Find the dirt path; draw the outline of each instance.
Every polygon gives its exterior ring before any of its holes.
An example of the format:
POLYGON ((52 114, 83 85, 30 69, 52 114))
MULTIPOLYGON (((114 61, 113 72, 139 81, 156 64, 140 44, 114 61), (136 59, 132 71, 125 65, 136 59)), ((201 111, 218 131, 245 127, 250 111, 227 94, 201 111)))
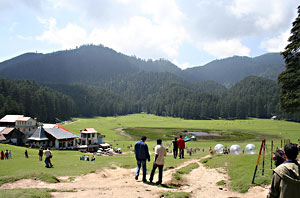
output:
MULTIPOLYGON (((145 184, 141 182, 140 177, 138 181, 134 180, 135 169, 123 169, 123 168, 99 170, 94 173, 76 177, 74 181, 70 182, 63 182, 55 184, 49 184, 38 180, 28 179, 2 185, 0 189, 25 188, 48 188, 60 190, 73 190, 77 192, 56 192, 50 193, 55 197, 59 198, 92 197, 124 197, 159 198, 162 192, 167 191, 182 192, 182 191, 191 193, 193 197, 210 198, 212 197, 217 198, 225 197, 230 198, 237 197, 244 198, 248 197, 255 198, 262 198, 266 197, 267 189, 260 187, 255 187, 249 190, 249 192, 245 194, 230 191, 225 187, 216 186, 216 182, 222 180, 228 181, 228 176, 215 169, 206 169, 197 159, 187 161, 175 169, 168 170, 164 172, 163 183, 167 183, 171 182, 172 177, 171 175, 178 169, 188 164, 195 162, 199 164, 199 168, 195 169, 188 175, 184 176, 187 184, 177 189, 158 187, 155 185, 145 184)), ((62 180, 68 180, 68 177, 61 177, 62 180)), ((157 173, 154 178, 154 181, 157 181, 157 173)))
POLYGON ((133 138, 122 129, 124 128, 117 128, 113 130, 120 132, 118 133, 121 133, 119 134, 125 136, 130 139, 128 140, 131 140, 133 138))

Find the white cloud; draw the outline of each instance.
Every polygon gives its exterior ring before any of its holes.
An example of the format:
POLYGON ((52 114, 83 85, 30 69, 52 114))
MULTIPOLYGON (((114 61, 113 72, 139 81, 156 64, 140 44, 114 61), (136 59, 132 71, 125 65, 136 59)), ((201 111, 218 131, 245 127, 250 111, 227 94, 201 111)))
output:
POLYGON ((57 44, 61 46, 61 47, 65 49, 69 48, 73 48, 77 45, 81 45, 85 43, 86 42, 87 34, 85 30, 79 26, 71 23, 67 23, 66 27, 60 29, 56 27, 56 19, 52 18, 48 19, 37 18, 41 24, 45 25, 46 30, 44 31, 42 35, 36 37, 37 40, 46 41, 52 44, 57 44))
POLYGON ((261 42, 260 47, 267 50, 269 52, 278 52, 283 51, 286 46, 288 43, 288 39, 290 36, 290 31, 285 31, 287 32, 282 33, 278 36, 271 38, 265 41, 261 42))
POLYGON ((74 1, 65 0, 58 4, 54 3, 53 7, 58 8, 66 8, 75 10, 79 13, 81 21, 76 22, 77 25, 70 23, 66 27, 58 28, 56 22, 53 18, 45 19, 38 18, 39 22, 45 26, 46 31, 36 39, 40 40, 44 40, 64 46, 70 46, 73 41, 72 48, 80 43, 87 43, 102 44, 129 55, 135 55, 144 58, 152 58, 156 59, 161 58, 173 59, 178 57, 180 45, 189 37, 182 23, 185 17, 177 5, 175 0, 167 0, 163 1, 155 0, 146 0, 142 1, 136 0, 103 1, 94 4, 94 1, 88 1, 84 4, 79 1, 74 1), (69 33, 69 37, 66 35, 69 33))
POLYGON ((17 24, 17 22, 13 22, 9 28, 9 32, 14 32, 15 28, 17 24))
POLYGON ((253 26, 255 32, 260 33, 268 33, 274 31, 280 31, 284 30, 289 26, 292 16, 295 16, 297 6, 297 2, 293 0, 284 0, 286 1, 278 0, 263 0, 265 1, 257 0, 234 0, 232 4, 228 8, 231 12, 241 20, 245 19, 249 19, 253 22, 247 25, 253 26))
POLYGON ((44 25, 44 28, 51 30, 56 28, 56 19, 52 17, 48 19, 45 19, 38 16, 37 19, 39 22, 40 23, 44 25))
MULTIPOLYGON (((65 21, 63 16, 55 15, 60 12, 49 13, 42 16, 55 16, 47 19, 38 18, 39 22, 44 25, 45 31, 35 39, 41 40, 67 48, 73 48, 78 45, 89 43, 102 44, 129 55, 135 55, 142 58, 165 58, 171 60, 177 60, 180 56, 180 49, 184 43, 190 43, 195 50, 197 46, 200 50, 204 50, 215 57, 220 58, 235 55, 249 55, 251 49, 241 43, 250 36, 254 38, 270 38, 270 34, 281 34, 290 28, 291 21, 296 14, 298 3, 294 0, 220 0, 216 1, 206 0, 190 0, 189 2, 178 0, 103 0, 99 1, 89 0, 62 0, 58 2, 48 1, 48 8, 54 8, 61 11, 63 10, 68 14, 66 18, 73 21, 65 21), (59 22, 59 26, 56 22, 55 17, 59 22)), ((276 49, 275 45, 280 43, 280 38, 273 38, 262 43, 261 46, 266 49, 276 49)))
POLYGON ((34 39, 30 36, 17 35, 17 39, 18 38, 22 40, 32 40, 34 39))
POLYGON ((186 34, 183 28, 178 28, 169 24, 164 25, 160 24, 156 24, 148 18, 139 16, 135 16, 130 19, 128 23, 120 27, 112 25, 108 28, 100 28, 94 29, 91 33, 89 37, 89 42, 96 43, 100 43, 122 52, 127 53, 130 55, 135 55, 146 58, 159 58, 164 57, 173 58, 178 56, 178 49, 180 45, 186 37, 186 34))
POLYGON ((223 58, 235 55, 245 56, 249 56, 250 52, 250 48, 247 47, 241 44, 242 43, 238 40, 234 39, 232 40, 224 40, 209 42, 205 43, 203 47, 204 50, 218 58, 223 58))

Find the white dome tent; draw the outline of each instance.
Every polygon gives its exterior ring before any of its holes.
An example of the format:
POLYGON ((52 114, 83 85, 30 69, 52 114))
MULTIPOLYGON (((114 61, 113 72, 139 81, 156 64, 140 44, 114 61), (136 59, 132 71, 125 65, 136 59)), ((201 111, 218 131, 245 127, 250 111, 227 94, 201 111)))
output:
POLYGON ((230 153, 232 154, 236 154, 237 155, 241 153, 241 147, 238 145, 232 145, 230 148, 230 153))
POLYGON ((224 146, 221 144, 217 144, 214 148, 214 153, 218 154, 222 154, 224 149, 224 146))
POLYGON ((256 146, 253 144, 247 144, 245 148, 245 153, 248 154, 256 154, 256 146))

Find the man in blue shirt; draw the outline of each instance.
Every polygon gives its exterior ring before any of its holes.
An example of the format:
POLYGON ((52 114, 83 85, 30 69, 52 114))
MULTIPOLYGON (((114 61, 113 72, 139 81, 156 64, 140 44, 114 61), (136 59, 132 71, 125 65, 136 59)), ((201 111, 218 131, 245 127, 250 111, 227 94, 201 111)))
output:
POLYGON ((148 147, 146 143, 145 142, 147 138, 146 136, 142 136, 140 141, 136 142, 135 147, 135 155, 137 162, 137 167, 135 179, 138 180, 138 178, 141 166, 142 166, 143 170, 143 182, 147 182, 146 177, 146 160, 150 161, 150 157, 148 147))

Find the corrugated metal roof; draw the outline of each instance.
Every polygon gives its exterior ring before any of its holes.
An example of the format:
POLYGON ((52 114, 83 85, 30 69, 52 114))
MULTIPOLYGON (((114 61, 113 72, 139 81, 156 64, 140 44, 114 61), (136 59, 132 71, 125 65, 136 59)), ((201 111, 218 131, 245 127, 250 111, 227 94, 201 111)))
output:
POLYGON ((21 117, 16 120, 17 121, 27 121, 32 118, 30 117, 21 117))
POLYGON ((43 128, 54 128, 56 124, 51 124, 43 123, 42 127, 43 125, 43 128))
POLYGON ((53 127, 55 128, 59 128, 65 130, 67 132, 72 133, 63 127, 57 124, 53 127))
POLYGON ((0 121, 1 122, 16 122, 16 120, 22 117, 24 117, 24 115, 7 115, 3 117, 0 121))
POLYGON ((40 141, 49 140, 46 136, 45 131, 43 127, 40 127, 37 129, 36 130, 30 138, 27 139, 31 140, 35 140, 40 141))
POLYGON ((60 128, 45 128, 44 130, 51 135, 57 139, 63 139, 76 138, 79 137, 75 135, 64 130, 60 128))

